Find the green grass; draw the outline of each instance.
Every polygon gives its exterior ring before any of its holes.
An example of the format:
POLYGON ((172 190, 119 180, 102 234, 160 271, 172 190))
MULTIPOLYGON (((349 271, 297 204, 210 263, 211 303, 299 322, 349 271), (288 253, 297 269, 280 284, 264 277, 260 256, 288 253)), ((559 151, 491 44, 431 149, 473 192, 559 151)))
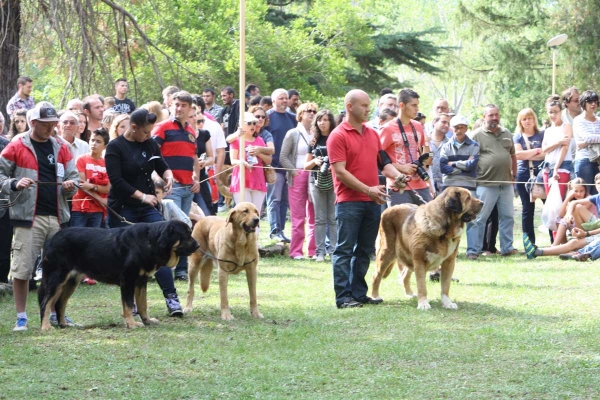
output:
MULTIPOLYGON (((471 262, 464 258, 465 239, 455 273, 461 282, 451 287, 451 296, 460 308, 456 311, 443 310, 439 298, 439 284, 427 283, 432 308, 428 313, 416 310, 416 299, 405 299, 394 271, 381 287, 384 304, 342 311, 335 308, 330 264, 280 258, 262 259, 259 265, 258 298, 264 321, 249 317, 246 279, 243 274, 230 278, 230 301, 235 322, 221 322, 216 278, 206 294, 197 293, 194 312, 181 319, 168 318, 160 290, 155 282, 149 285, 150 315, 162 320, 158 326, 134 330, 125 329, 120 313, 119 288, 103 285, 79 288, 69 302, 68 315, 85 327, 41 333, 35 295, 29 298, 30 331, 13 334, 14 308, 11 298, 0 299, 0 399, 44 398, 163 399, 232 398, 329 398, 430 399, 435 398, 474 399, 501 398, 598 398, 600 394, 600 350, 598 320, 600 308, 598 263, 564 262, 550 256, 529 261, 523 256, 507 258, 496 256, 471 262)), ((185 299, 187 284, 177 283, 180 298, 185 299)), ((515 234, 515 244, 522 249, 520 234, 515 234)), ((538 242, 547 243, 546 235, 540 235, 538 242)), ((516 214, 516 228, 520 227, 520 215, 516 214)))

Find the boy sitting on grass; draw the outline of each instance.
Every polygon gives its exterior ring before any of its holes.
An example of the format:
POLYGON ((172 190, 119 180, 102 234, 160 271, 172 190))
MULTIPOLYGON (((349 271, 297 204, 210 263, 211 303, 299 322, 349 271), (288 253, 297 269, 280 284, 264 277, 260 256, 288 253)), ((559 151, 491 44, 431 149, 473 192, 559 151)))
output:
POLYGON ((162 214, 165 221, 174 220, 178 220, 183 222, 192 227, 192 220, 197 221, 205 216, 201 214, 198 214, 200 208, 196 208, 196 212, 191 211, 189 217, 175 204, 173 200, 165 199, 164 182, 162 179, 154 179, 155 191, 155 195, 158 201, 157 209, 162 214))

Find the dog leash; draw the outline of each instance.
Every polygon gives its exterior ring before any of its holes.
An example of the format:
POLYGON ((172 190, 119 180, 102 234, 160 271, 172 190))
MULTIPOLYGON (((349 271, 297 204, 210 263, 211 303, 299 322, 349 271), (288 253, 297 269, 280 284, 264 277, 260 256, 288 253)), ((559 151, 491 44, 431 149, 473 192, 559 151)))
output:
MULTIPOLYGON (((88 195, 115 217, 121 222, 130 225, 135 225, 131 222, 124 217, 119 214, 107 205, 102 202, 93 194, 87 190, 82 188, 80 184, 74 182, 74 186, 88 195)), ((62 185, 62 183, 54 182, 49 182, 35 181, 36 184, 45 185, 62 185)), ((13 203, 17 200, 15 199, 13 203)))
POLYGON ((225 272, 230 273, 234 271, 239 267, 243 267, 252 263, 257 260, 255 259, 254 259, 239 266, 234 262, 229 260, 225 260, 217 258, 206 252, 201 248, 199 246, 198 250, 208 257, 217 261, 230 263, 235 265, 235 268, 228 270, 223 267, 219 264, 219 267, 225 271, 225 272))

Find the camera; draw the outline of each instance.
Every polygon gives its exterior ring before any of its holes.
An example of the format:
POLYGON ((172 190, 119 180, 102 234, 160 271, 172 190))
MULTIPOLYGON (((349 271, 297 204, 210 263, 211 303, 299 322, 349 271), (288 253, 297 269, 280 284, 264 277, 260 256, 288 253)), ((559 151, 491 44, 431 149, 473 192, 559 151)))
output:
POLYGON ((316 158, 321 158, 323 162, 321 166, 320 167, 319 172, 323 174, 328 172, 330 168, 330 164, 329 159, 327 155, 327 150, 326 146, 316 146, 313 150, 312 154, 316 158))
POLYGON ((429 156, 429 153, 424 153, 426 154, 421 155, 418 160, 412 162, 412 164, 416 165, 417 167, 417 171, 416 171, 419 177, 424 181, 428 181, 430 177, 423 166, 424 166, 424 162, 428 160, 429 156))
POLYGON ((330 164, 328 156, 324 156, 326 157, 323 157, 323 162, 320 168, 320 173, 323 174, 327 173, 328 172, 330 168, 330 164))

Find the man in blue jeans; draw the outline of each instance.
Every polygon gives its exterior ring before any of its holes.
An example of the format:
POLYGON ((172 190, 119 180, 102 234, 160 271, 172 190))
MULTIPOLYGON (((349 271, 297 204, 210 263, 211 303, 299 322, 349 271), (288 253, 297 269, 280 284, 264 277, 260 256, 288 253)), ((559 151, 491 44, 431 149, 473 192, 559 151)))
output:
MULTIPOLYGON (((276 169, 277 175, 277 179, 275 183, 267 185, 267 207, 270 226, 270 238, 289 243, 290 241, 283 233, 285 226, 287 211, 289 207, 288 196, 288 188, 285 170, 276 169)), ((284 89, 280 88, 275 90, 272 94, 274 108, 267 112, 270 122, 268 129, 272 134, 275 148, 271 165, 276 168, 280 168, 279 158, 284 138, 289 130, 296 128, 297 122, 294 114, 286 110, 288 105, 288 92, 284 89)))
MULTIPOLYGON (((175 181, 173 185, 172 192, 167 198, 174 201, 184 214, 189 215, 194 194, 200 192, 199 177, 199 162, 196 153, 196 141, 197 133, 187 121, 192 105, 192 97, 187 91, 178 91, 171 96, 171 118, 155 125, 152 134, 153 139, 159 146, 166 163, 173 172, 175 181)), ((182 257, 175 269, 175 279, 187 280, 187 258, 182 257)))
POLYGON ((370 262, 370 256, 373 252, 381 215, 381 205, 386 202, 387 195, 384 185, 379 185, 378 168, 382 170, 383 175, 394 180, 395 189, 403 188, 407 178, 393 167, 390 159, 382 149, 377 132, 365 124, 369 120, 370 104, 369 96, 364 91, 354 89, 345 96, 346 119, 331 134, 327 144, 328 153, 333 171, 334 187, 336 198, 337 244, 332 257, 333 266, 334 288, 336 296, 336 304, 338 308, 351 308, 360 307, 364 304, 378 304, 383 300, 375 300, 367 296, 368 287, 365 278, 370 262))
POLYGON ((512 133, 505 128, 499 125, 500 115, 498 107, 492 104, 484 106, 484 124, 473 132, 472 139, 479 144, 480 154, 477 166, 477 184, 476 193, 479 200, 483 201, 484 205, 473 224, 473 228, 467 232, 467 259, 476 260, 483 249, 483 242, 486 223, 495 205, 498 207, 500 242, 502 256, 516 255, 517 251, 513 246, 514 209, 513 204, 514 192, 512 182, 516 179, 517 165, 512 133))

